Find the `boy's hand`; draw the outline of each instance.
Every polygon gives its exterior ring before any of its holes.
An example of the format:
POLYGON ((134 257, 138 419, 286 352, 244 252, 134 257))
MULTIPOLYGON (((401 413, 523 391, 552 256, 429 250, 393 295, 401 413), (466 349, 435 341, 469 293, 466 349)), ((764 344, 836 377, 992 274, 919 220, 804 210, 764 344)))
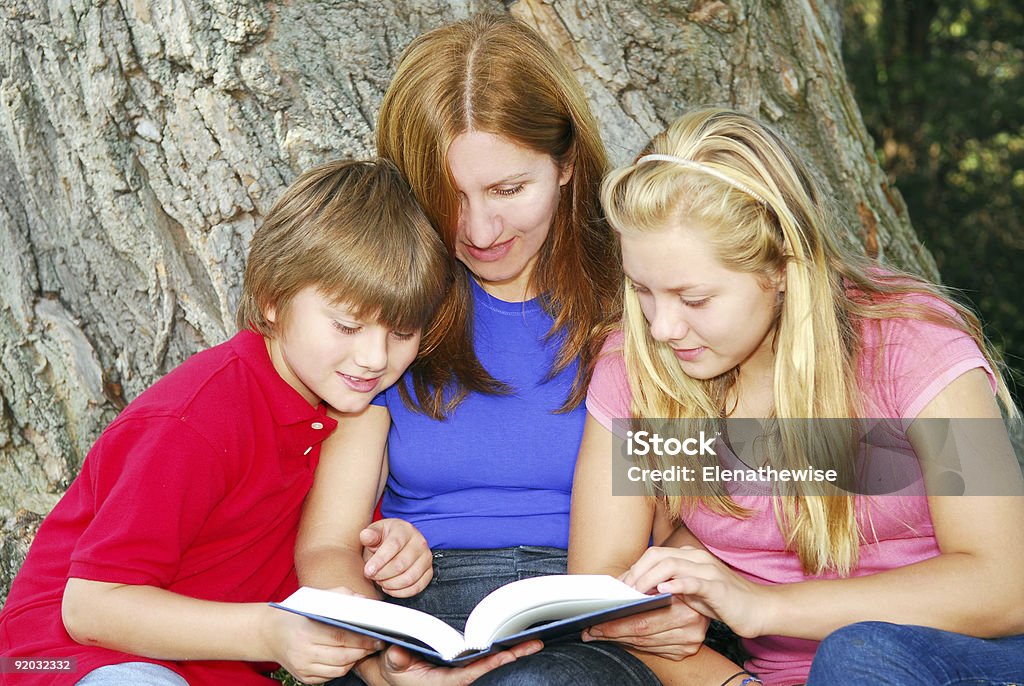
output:
MULTIPOLYGON (((293 676, 304 683, 319 684, 344 675, 360 660, 384 647, 381 641, 317 622, 291 613, 268 607, 268 613, 264 640, 271 656, 293 676)), ((335 588, 336 593, 346 589, 335 588)))
POLYGON ((509 649, 486 657, 467 666, 459 668, 450 668, 433 665, 415 657, 410 653, 394 645, 373 660, 378 661, 376 678, 370 678, 368 682, 374 685, 383 684, 390 686, 466 686, 491 670, 512 662, 519 658, 539 651, 544 645, 536 640, 520 644, 509 649))
POLYGON ((360 532, 359 539, 364 548, 364 576, 376 583, 385 592, 394 597, 409 597, 417 594, 427 586, 432 577, 432 554, 422 534, 410 523, 397 519, 382 519, 371 524, 360 532))

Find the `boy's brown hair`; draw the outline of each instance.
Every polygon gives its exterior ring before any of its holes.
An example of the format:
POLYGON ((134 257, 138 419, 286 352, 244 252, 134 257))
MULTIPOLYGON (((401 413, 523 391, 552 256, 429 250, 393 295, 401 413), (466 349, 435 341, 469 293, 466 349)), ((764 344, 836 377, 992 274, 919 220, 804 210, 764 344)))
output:
POLYGON ((397 168, 386 160, 362 161, 340 160, 320 165, 301 174, 275 203, 252 238, 236 320, 238 326, 272 338, 275 326, 264 316, 271 307, 278 313, 278 321, 286 317, 291 300, 305 287, 314 286, 325 297, 346 305, 358 317, 372 318, 395 330, 412 330, 427 327, 451 280, 451 261, 444 244, 430 224, 397 168))

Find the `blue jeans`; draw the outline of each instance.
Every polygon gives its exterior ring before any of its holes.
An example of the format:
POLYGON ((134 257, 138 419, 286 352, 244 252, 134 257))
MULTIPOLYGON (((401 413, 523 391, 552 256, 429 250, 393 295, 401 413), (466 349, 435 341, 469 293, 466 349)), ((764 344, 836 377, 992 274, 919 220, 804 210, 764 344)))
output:
POLYGON ((1024 635, 995 639, 983 639, 921 626, 900 625, 881 622, 861 622, 844 627, 825 637, 815 655, 806 686, 821 686, 835 684, 887 684, 903 686, 949 686, 956 685, 987 686, 1024 685, 1024 635))
POLYGON ((127 662, 104 666, 93 670, 75 684, 78 686, 188 686, 186 680, 168 668, 155 664, 143 662, 127 662))
MULTIPOLYGON (((534 546, 520 546, 515 548, 470 550, 438 550, 434 552, 433 578, 427 589, 412 598, 401 599, 389 598, 389 601, 433 614, 461 631, 470 611, 487 594, 512 581, 547 574, 564 574, 566 570, 566 550, 534 546)), ((541 651, 489 672, 474 683, 484 686, 591 686, 597 684, 623 686, 660 686, 660 682, 644 664, 619 645, 608 642, 584 643, 574 639, 547 646, 541 651)), ((353 675, 329 683, 334 686, 359 684, 360 680, 353 675)))

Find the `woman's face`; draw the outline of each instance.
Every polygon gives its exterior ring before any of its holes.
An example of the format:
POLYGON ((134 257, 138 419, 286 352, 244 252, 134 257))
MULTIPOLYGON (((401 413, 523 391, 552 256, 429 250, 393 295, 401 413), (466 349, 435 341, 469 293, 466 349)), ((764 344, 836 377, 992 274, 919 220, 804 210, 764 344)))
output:
POLYGON ((559 200, 560 188, 571 179, 572 167, 560 168, 549 155, 533 151, 494 134, 472 131, 457 136, 448 149, 447 160, 461 203, 455 240, 455 253, 487 292, 503 300, 515 302, 536 296, 528 287, 541 248, 550 230, 559 200))
POLYGON ((684 373, 695 379, 710 379, 737 367, 758 376, 772 371, 774 359, 772 341, 779 295, 784 288, 784 278, 776 277, 768 283, 759 275, 731 270, 716 256, 703 228, 682 223, 663 230, 644 233, 624 233, 621 238, 624 271, 632 282, 653 338, 671 347, 684 373))

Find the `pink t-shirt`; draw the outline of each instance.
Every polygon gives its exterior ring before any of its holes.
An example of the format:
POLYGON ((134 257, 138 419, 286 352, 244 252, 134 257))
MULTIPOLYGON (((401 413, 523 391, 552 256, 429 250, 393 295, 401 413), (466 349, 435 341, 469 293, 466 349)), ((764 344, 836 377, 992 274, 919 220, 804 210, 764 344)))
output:
MULTIPOLYGON (((996 384, 989 365, 971 337, 957 330, 913 319, 888 319, 862 326, 863 351, 857 370, 870 417, 913 419, 949 383, 970 369, 983 368, 996 384)), ((768 496, 736 493, 732 499, 755 513, 747 520, 718 515, 702 508, 683 518, 687 527, 710 551, 748 579, 761 583, 789 583, 807 580, 796 554, 787 551, 768 496)), ((857 496, 856 509, 863 531, 873 532, 872 540, 861 545, 858 565, 851 576, 862 576, 919 562, 939 554, 926 497, 897 495, 878 498, 857 496)), ((752 658, 745 666, 771 686, 787 686, 805 682, 818 642, 779 636, 764 636, 742 642, 752 658)), ((612 430, 612 419, 630 417, 631 394, 621 353, 622 333, 609 337, 596 369, 587 396, 587 409, 600 424, 612 430)), ((902 430, 890 440, 911 449, 902 430)), ((931 298, 924 300, 950 311, 948 307, 931 298)))

